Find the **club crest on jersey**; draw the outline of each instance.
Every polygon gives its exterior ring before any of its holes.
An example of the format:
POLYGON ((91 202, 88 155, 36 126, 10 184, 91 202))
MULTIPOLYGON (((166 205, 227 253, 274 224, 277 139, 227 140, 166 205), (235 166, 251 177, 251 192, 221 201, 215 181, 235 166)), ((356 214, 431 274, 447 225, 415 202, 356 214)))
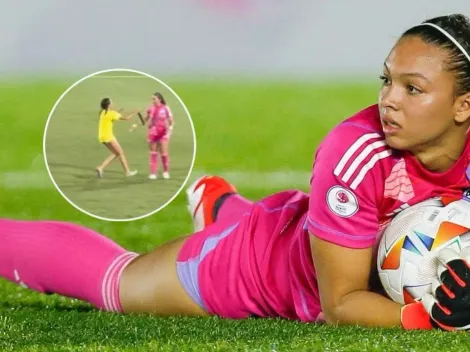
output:
POLYGON ((353 215, 358 211, 359 207, 357 199, 355 195, 349 190, 341 186, 333 186, 328 190, 327 195, 327 203, 330 210, 337 215, 343 217, 349 217, 353 215))
POLYGON ((338 193, 337 191, 336 197, 339 202, 345 204, 343 203, 347 203, 349 200, 349 198, 345 191, 339 191, 338 193))

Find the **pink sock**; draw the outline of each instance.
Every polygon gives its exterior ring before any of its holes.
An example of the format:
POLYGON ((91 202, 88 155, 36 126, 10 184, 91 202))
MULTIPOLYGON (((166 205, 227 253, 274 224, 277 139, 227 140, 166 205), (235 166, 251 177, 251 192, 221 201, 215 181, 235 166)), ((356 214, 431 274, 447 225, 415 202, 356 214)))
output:
POLYGON ((164 172, 168 172, 169 170, 169 159, 167 154, 162 154, 161 157, 164 172))
POLYGON ((70 223, 46 221, 21 221, 0 219, 0 276, 25 287, 44 293, 55 293, 65 296, 84 300, 103 310, 121 312, 122 310, 119 298, 119 283, 121 274, 124 269, 137 254, 125 250, 109 239, 89 229, 70 223))
POLYGON ((151 174, 155 174, 157 173, 158 163, 158 152, 150 152, 150 172, 151 174))
POLYGON ((237 193, 228 196, 223 202, 218 210, 216 220, 218 221, 222 219, 232 219, 248 211, 253 206, 253 202, 243 197, 237 193))

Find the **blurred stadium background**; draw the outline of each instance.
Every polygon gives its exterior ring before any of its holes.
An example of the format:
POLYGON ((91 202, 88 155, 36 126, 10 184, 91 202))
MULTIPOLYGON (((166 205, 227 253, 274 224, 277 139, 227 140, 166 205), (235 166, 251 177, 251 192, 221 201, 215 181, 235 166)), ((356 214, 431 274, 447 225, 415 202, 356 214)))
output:
POLYGON ((0 43, 2 51, 0 59, 0 71, 7 75, 59 75, 82 74, 115 67, 135 68, 164 77, 179 75, 187 79, 189 74, 210 78, 229 75, 298 77, 302 78, 320 75, 328 78, 332 75, 349 76, 375 75, 395 38, 408 27, 429 17, 448 13, 470 11, 467 0, 454 0, 442 2, 396 0, 392 2, 367 0, 349 2, 318 0, 313 1, 297 0, 286 1, 276 0, 140 0, 136 2, 103 0, 99 2, 89 0, 75 1, 47 0, 36 2, 29 0, 27 6, 21 6, 17 3, 3 1, 1 5, 0 43))
MULTIPOLYGON (((171 238, 191 231, 191 222, 184 206, 184 194, 180 194, 167 208, 148 218, 128 223, 102 222, 78 212, 57 193, 47 175, 42 156, 42 137, 47 117, 55 101, 76 80, 95 71, 112 68, 132 68, 152 74, 168 83, 184 101, 194 122, 198 144, 193 177, 206 172, 223 174, 236 184, 243 195, 257 199, 280 189, 299 188, 307 191, 315 148, 331 127, 343 118, 376 101, 379 84, 377 78, 384 59, 396 39, 405 29, 430 17, 455 12, 470 14, 469 0, 456 0, 441 2, 397 0, 392 1, 222 0, 141 0, 132 2, 92 1, 29 0, 25 2, 0 1, 0 178, 1 216, 25 219, 56 219, 77 222, 93 228, 135 251, 145 251, 171 238)), ((87 304, 54 296, 42 296, 0 280, 0 350, 110 350, 246 350, 269 351, 305 350, 415 350, 459 350, 469 342, 467 335, 406 333, 396 330, 321 327, 277 320, 232 322, 216 319, 165 319, 142 316, 123 317, 94 311, 87 304)))

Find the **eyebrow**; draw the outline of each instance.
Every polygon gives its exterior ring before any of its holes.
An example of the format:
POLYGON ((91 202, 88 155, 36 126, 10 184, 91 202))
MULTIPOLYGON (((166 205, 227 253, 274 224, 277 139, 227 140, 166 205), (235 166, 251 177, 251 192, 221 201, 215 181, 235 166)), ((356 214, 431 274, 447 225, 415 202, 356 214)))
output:
MULTIPOLYGON (((416 72, 411 72, 407 73, 403 73, 399 75, 402 76, 408 76, 420 78, 428 82, 430 82, 430 80, 428 78, 421 74, 416 72)), ((384 63, 384 67, 389 73, 390 71, 385 61, 384 63)))

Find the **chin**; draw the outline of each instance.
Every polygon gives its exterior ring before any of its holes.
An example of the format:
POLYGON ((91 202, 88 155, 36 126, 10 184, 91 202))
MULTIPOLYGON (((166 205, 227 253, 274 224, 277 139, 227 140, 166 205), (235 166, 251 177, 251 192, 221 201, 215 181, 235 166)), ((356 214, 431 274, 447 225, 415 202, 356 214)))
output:
POLYGON ((387 145, 393 149, 398 150, 408 150, 409 146, 404 140, 396 136, 387 136, 386 134, 385 138, 387 145))

